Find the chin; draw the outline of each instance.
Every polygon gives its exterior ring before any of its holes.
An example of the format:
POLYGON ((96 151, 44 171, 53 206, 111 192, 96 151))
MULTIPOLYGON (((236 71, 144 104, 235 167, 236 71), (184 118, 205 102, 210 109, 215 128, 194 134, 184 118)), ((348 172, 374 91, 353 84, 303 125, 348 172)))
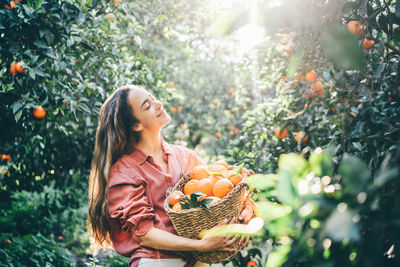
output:
POLYGON ((163 125, 166 125, 171 122, 171 116, 169 114, 165 113, 165 118, 163 120, 163 125))

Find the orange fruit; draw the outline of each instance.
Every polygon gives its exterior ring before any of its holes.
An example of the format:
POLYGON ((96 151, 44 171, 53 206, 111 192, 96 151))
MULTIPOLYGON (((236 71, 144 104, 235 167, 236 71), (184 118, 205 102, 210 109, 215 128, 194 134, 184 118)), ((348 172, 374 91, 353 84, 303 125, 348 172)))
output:
POLYGON ((121 1, 117 0, 112 1, 114 2, 114 5, 117 5, 121 3, 119 2, 121 1))
POLYGON ((106 14, 108 19, 111 20, 113 20, 115 16, 114 15, 113 13, 108 13, 106 14))
POLYGON ((284 49, 285 52, 290 55, 293 54, 293 49, 284 49))
POLYGON ((232 182, 227 179, 221 179, 215 183, 213 187, 213 191, 214 195, 220 198, 222 198, 228 194, 233 188, 234 187, 232 183, 232 182))
POLYGON ((170 110, 171 113, 175 113, 177 111, 175 107, 171 107, 170 110))
POLYGON ((229 179, 232 183, 235 187, 241 180, 242 182, 243 176, 239 174, 238 174, 233 176, 232 175, 229 179))
POLYGON ((200 180, 204 178, 206 178, 210 176, 209 170, 208 170, 207 166, 202 165, 198 165, 191 170, 190 175, 190 179, 196 180, 200 180))
POLYGON ((22 67, 21 62, 19 62, 15 64, 15 70, 20 73, 24 73, 26 70, 23 68, 22 67))
POLYGON ((10 72, 13 76, 16 75, 17 72, 16 69, 15 65, 17 64, 12 64, 10 67, 10 72))
POLYGON ((171 82, 169 83, 169 87, 172 87, 170 88, 175 87, 175 83, 174 82, 171 82))
POLYGON ((234 88, 230 88, 228 91, 229 94, 233 94, 234 92, 234 88))
POLYGON ((296 72, 295 75, 296 82, 298 80, 303 80, 303 82, 305 78, 303 74, 298 72, 296 72))
POLYGON ((278 139, 282 139, 286 137, 288 133, 287 129, 286 128, 281 131, 281 129, 279 126, 277 129, 276 127, 275 134, 278 139))
POLYGON ((220 100, 216 98, 216 99, 213 100, 213 102, 215 105, 219 105, 220 104, 220 100))
POLYGON ((176 108, 177 111, 180 111, 182 108, 182 106, 178 105, 176 108))
POLYGON ((243 220, 246 222, 250 220, 254 213, 253 210, 252 206, 248 205, 246 205, 246 206, 242 212, 241 214, 243 214, 243 220))
POLYGON ((390 104, 391 104, 393 100, 392 99, 390 96, 387 98, 387 103, 390 104))
POLYGON ((5 8, 9 10, 14 9, 16 4, 15 3, 14 1, 10 1, 10 5, 9 7, 6 3, 5 8))
POLYGON ((221 134, 218 130, 215 134, 216 137, 219 138, 221 137, 221 134))
POLYGON ((360 22, 356 21, 353 20, 353 21, 348 22, 347 25, 348 30, 354 35, 358 36, 356 37, 360 37, 362 36, 364 32, 364 28, 365 28, 360 22))
POLYGON ((197 188, 199 181, 200 180, 190 180, 185 184, 184 189, 184 194, 186 195, 190 195, 195 192, 198 192, 198 188, 197 188))
POLYGON ((305 134, 303 131, 299 131, 296 135, 295 139, 298 143, 303 137, 302 144, 303 144, 307 142, 308 140, 308 136, 306 135, 305 134))
POLYGON ((228 178, 230 175, 229 171, 223 166, 219 164, 215 164, 211 166, 208 169, 210 173, 216 173, 220 174, 226 178, 228 178))
POLYGON ((181 204, 179 202, 177 203, 174 205, 173 204, 172 210, 178 211, 182 210, 181 204))
POLYGON ((314 93, 318 96, 320 97, 323 96, 323 88, 324 90, 322 83, 319 81, 317 81, 315 82, 310 85, 310 88, 314 89, 313 92, 314 93))
POLYGON ((258 266, 256 261, 251 260, 251 261, 248 262, 246 267, 253 266, 258 266))
POLYGON ((34 108, 33 113, 34 117, 41 119, 42 118, 46 116, 46 111, 42 106, 38 106, 34 108))
POLYGON ((228 164, 223 160, 219 160, 215 162, 214 165, 220 165, 226 168, 227 170, 229 168, 228 164))
MULTIPOLYGON (((205 194, 206 196, 206 197, 213 196, 213 184, 210 179, 206 178, 205 178, 201 180, 200 179, 197 185, 198 192, 201 192, 205 194)), ((203 197, 199 199, 202 200, 204 197, 203 197)))
POLYGON ((225 179, 221 176, 217 175, 211 175, 207 178, 212 182, 213 186, 218 180, 223 179, 225 179))
POLYGON ((316 72, 313 70, 308 72, 307 72, 305 76, 305 79, 310 82, 314 82, 316 80, 317 76, 316 72))
POLYGON ((306 94, 306 97, 305 97, 307 100, 313 98, 314 96, 313 92, 306 94))
POLYGON ((368 50, 372 48, 374 44, 374 41, 373 40, 365 39, 364 38, 362 45, 365 50, 368 50))
POLYGON ((250 198, 248 200, 248 204, 252 207, 254 214, 256 212, 258 208, 256 203, 250 198))
POLYGON ((180 198, 184 196, 185 195, 181 192, 176 190, 174 191, 172 191, 169 196, 169 202, 171 206, 173 206, 177 203, 180 202, 180 198))

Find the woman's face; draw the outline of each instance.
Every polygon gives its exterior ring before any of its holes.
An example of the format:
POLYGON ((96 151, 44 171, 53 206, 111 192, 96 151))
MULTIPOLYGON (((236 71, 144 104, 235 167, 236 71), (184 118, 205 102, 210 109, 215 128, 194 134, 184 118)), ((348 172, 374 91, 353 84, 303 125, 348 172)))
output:
POLYGON ((141 88, 136 87, 131 89, 128 96, 128 100, 133 110, 134 116, 138 119, 139 123, 133 127, 135 131, 159 131, 162 127, 170 122, 171 118, 163 108, 163 104, 153 96, 150 92, 145 90, 141 88))

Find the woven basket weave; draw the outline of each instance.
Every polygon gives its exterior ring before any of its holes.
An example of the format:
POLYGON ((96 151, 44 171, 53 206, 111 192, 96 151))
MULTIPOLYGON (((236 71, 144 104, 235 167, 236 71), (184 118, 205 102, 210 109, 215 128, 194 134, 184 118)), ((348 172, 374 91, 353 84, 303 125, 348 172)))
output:
MULTIPOLYGON (((190 178, 189 173, 181 175, 181 178, 174 187, 168 189, 166 195, 166 199, 164 203, 164 208, 178 234, 178 235, 192 239, 200 239, 199 234, 202 230, 210 229, 226 218, 230 220, 234 217, 238 217, 243 209, 247 185, 246 183, 240 183, 227 195, 225 197, 218 201, 209 205, 210 213, 201 208, 193 208, 179 211, 175 211, 170 208, 168 200, 169 193, 176 190, 183 192, 183 188, 185 184, 190 178)), ((244 248, 244 244, 239 244, 239 239, 229 247, 234 248, 233 252, 218 251, 206 252, 193 252, 194 257, 198 261, 211 264, 218 263, 228 260, 234 257, 240 250, 244 248)), ((253 172, 249 171, 245 174, 245 178, 253 172)))

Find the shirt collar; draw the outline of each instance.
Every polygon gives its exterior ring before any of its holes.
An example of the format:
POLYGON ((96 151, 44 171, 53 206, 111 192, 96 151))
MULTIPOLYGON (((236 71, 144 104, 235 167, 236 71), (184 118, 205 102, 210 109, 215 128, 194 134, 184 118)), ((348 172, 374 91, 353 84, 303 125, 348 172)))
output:
MULTIPOLYGON (((133 152, 132 151, 132 156, 135 161, 140 165, 141 165, 151 156, 146 153, 139 148, 137 147, 136 146, 133 152)), ((167 155, 172 155, 170 144, 169 144, 161 138, 161 144, 163 152, 163 155, 166 159, 167 155)))

